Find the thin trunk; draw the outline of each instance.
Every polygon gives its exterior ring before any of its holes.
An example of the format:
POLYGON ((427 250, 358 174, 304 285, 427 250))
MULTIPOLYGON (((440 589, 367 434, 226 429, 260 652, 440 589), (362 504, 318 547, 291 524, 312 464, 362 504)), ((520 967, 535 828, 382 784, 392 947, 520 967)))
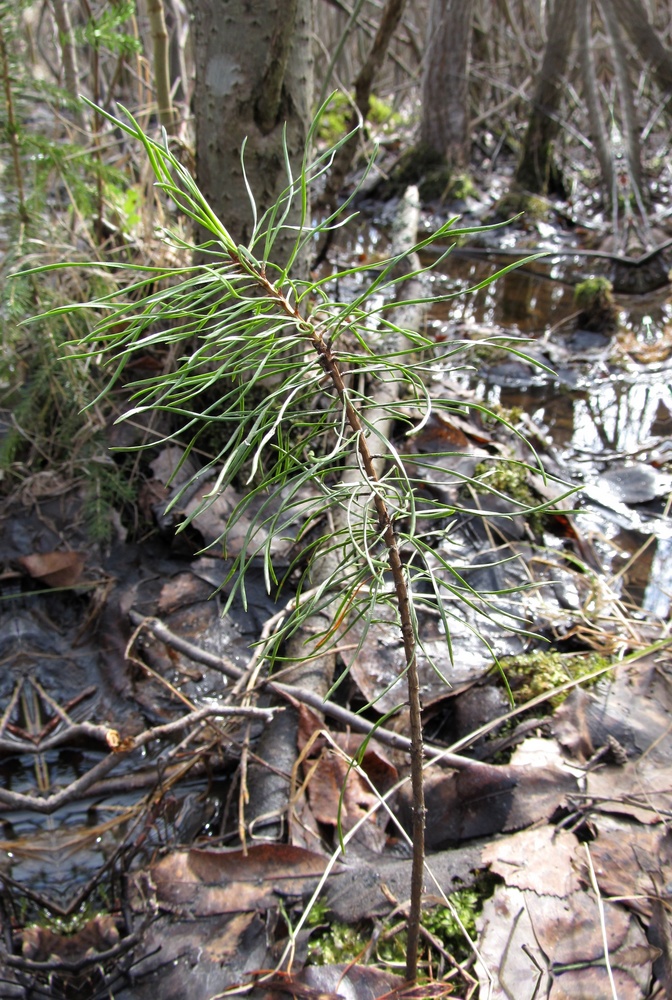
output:
POLYGON ((19 216, 22 222, 28 222, 28 214, 25 199, 21 161, 16 119, 14 113, 14 103, 12 89, 12 82, 4 35, 0 22, 0 70, 2 74, 6 105, 7 129, 12 155, 18 199, 19 216))
POLYGON ((63 70, 64 87, 75 103, 75 108, 73 112, 77 124, 82 126, 82 112, 78 103, 79 93, 79 77, 76 47, 70 19, 69 8, 66 0, 51 0, 54 17, 57 27, 63 70))
POLYGON ((596 77, 592 41, 592 29, 593 7, 592 0, 586 0, 584 9, 580 14, 578 21, 578 30, 579 50, 584 89, 589 118, 591 138, 600 163, 603 189, 608 203, 612 200, 614 179, 612 155, 609 149, 602 113, 596 77))
MULTIPOLYGON (((252 236, 253 216, 248 190, 254 191, 259 218, 277 199, 288 184, 283 145, 284 132, 288 156, 295 174, 301 162, 310 124, 312 92, 312 0, 192 0, 196 77, 194 98, 197 176, 199 184, 217 216, 223 219, 238 242, 247 244, 252 236), (246 140, 244 172, 240 159, 240 149, 246 140)), ((288 229, 282 247, 276 243, 273 256, 280 264, 297 236, 288 229)), ((288 227, 300 223, 300 205, 296 205, 287 220, 288 227)))
MULTIPOLYGON (((93 31, 94 41, 91 46, 91 70, 90 75, 93 104, 101 106, 101 79, 100 54, 95 31, 93 31)), ((98 169, 96 179, 97 212, 94 221, 95 233, 97 244, 101 246, 104 239, 103 212, 104 205, 103 188, 103 170, 98 169)), ((92 126, 94 155, 98 162, 102 167, 101 137, 103 122, 100 112, 96 109, 93 114, 93 128, 92 126)), ((94 16, 88 0, 80 0, 87 20, 95 25, 94 16)))
MULTIPOLYGON (((353 113, 346 124, 346 131, 353 129, 359 121, 364 124, 368 116, 373 82, 383 63, 391 40, 402 16, 407 0, 387 0, 376 35, 366 58, 360 69, 354 84, 357 118, 353 113)), ((325 204, 333 204, 339 193, 352 163, 359 143, 359 137, 356 133, 339 150, 335 158, 327 183, 324 198, 325 204)))
POLYGON ((153 45, 153 62, 154 78, 159 122, 169 133, 173 131, 176 123, 172 101, 169 62, 169 38, 166 24, 164 8, 162 0, 148 0, 147 8, 153 45))
MULTIPOLYGON (((351 403, 336 359, 317 331, 311 341, 342 400, 350 426, 359 436, 359 453, 348 462, 342 478, 364 519, 373 505, 388 553, 396 593, 406 658, 411 726, 410 754, 413 795, 413 857, 407 953, 406 979, 416 979, 424 873, 424 827, 425 823, 422 726, 419 682, 415 649, 415 637, 405 571, 399 553, 392 518, 375 486, 384 475, 388 459, 380 443, 389 439, 391 429, 390 406, 404 389, 397 378, 383 379, 376 383, 364 423, 351 403)), ((277 838, 282 834, 282 825, 277 819, 288 811, 289 777, 296 758, 298 719, 295 709, 289 708, 268 724, 256 749, 257 756, 274 767, 250 765, 248 820, 254 821, 256 833, 277 838)), ((333 626, 329 609, 308 619, 290 641, 284 655, 286 661, 297 660, 297 666, 283 671, 283 680, 324 699, 332 682, 336 660, 333 653, 310 655, 315 634, 324 636, 333 626)), ((392 255, 408 252, 416 241, 419 218, 418 190, 409 188, 400 206, 392 255)), ((343 556, 330 541, 329 550, 316 560, 310 584, 319 587, 336 578, 343 556)), ((410 348, 409 340, 400 333, 393 331, 373 336, 372 349, 384 356, 395 355, 410 348)), ((421 318, 418 306, 406 306, 394 311, 388 319, 399 329, 417 329, 421 318)), ((333 511, 332 539, 339 534, 346 535, 353 509, 333 511)), ((398 290, 401 299, 421 297, 421 291, 411 279, 398 290)), ((419 260, 408 259, 406 273, 419 267, 419 260)))
POLYGON ((422 83, 422 100, 423 112, 420 134, 421 144, 436 153, 451 167, 464 168, 469 162, 469 66, 472 32, 473 0, 433 0, 430 14, 427 51, 422 83))
POLYGON ((649 64, 651 75, 664 94, 672 91, 672 53, 664 47, 652 25, 640 0, 610 0, 618 20, 627 32, 643 60, 649 64))
POLYGON ((627 66, 627 58, 619 23, 611 0, 599 3, 612 45, 612 54, 626 144, 627 176, 621 180, 621 185, 629 189, 623 192, 626 199, 633 193, 638 208, 643 209, 643 196, 640 137, 636 117, 633 90, 627 66))
POLYGON ((576 20, 577 0, 555 0, 548 25, 546 46, 542 64, 538 76, 521 158, 515 176, 515 185, 535 194, 545 194, 548 190, 552 161, 552 147, 561 125, 559 114, 564 76, 567 69, 573 41, 576 20))

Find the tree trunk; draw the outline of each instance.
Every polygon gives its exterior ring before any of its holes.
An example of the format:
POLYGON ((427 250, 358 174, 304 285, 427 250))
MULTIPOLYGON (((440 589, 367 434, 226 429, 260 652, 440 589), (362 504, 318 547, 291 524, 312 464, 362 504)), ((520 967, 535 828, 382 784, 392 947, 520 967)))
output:
POLYGON ((548 23, 547 42, 535 89, 529 122, 525 137, 522 156, 515 177, 516 185, 534 194, 546 194, 548 190, 552 161, 552 146, 560 128, 559 109, 561 100, 563 80, 571 51, 576 22, 577 5, 576 0, 555 0, 548 23))
POLYGON ((422 99, 423 113, 420 136, 422 145, 446 160, 449 167, 463 168, 468 164, 470 151, 469 136, 469 109, 468 102, 469 66, 472 30, 473 0, 432 0, 428 33, 428 40, 422 84, 422 99))
POLYGON ((153 46, 153 64, 158 116, 160 124, 169 132, 173 132, 175 125, 175 117, 172 103, 169 58, 169 43, 164 8, 162 0, 148 0, 147 7, 153 46))
POLYGON ((645 9, 640 0, 612 0, 614 11, 620 23, 627 32, 645 62, 649 64, 651 75, 664 94, 672 91, 672 55, 662 44, 649 20, 645 9))
MULTIPOLYGON (((404 11, 406 0, 387 0, 376 35, 366 58, 355 80, 355 101, 359 119, 362 123, 366 121, 370 108, 370 101, 374 79, 382 66, 390 43, 404 11)), ((326 206, 333 206, 342 187, 355 155, 359 141, 359 134, 355 133, 338 151, 328 178, 323 201, 326 206)), ((346 132, 351 130, 357 125, 357 119, 350 113, 346 125, 346 132)))
MULTIPOLYGON (((62 0, 52 0, 52 8, 57 27, 63 67, 64 86, 75 103, 79 100, 79 74, 77 62, 77 54, 68 5, 62 0)), ((82 125, 83 121, 81 110, 77 104, 75 114, 77 124, 82 125)))
POLYGON ((588 113, 591 137, 601 168, 603 190, 608 204, 612 203, 614 174, 612 156, 608 143, 599 95, 592 44, 592 30, 593 8, 592 0, 586 0, 584 10, 579 12, 578 24, 579 44, 579 52, 584 92, 588 113))
MULTIPOLYGON (((287 151, 294 171, 301 163, 311 116, 312 86, 312 0, 192 0, 196 78, 194 98, 197 180, 216 214, 240 243, 249 243, 253 229, 253 215, 240 156, 241 145, 247 139, 244 159, 246 176, 260 215, 274 203, 288 184, 283 147, 283 130, 286 126, 287 151)), ((276 257, 283 257, 295 240, 289 232, 282 248, 276 243, 276 257)), ((286 221, 288 225, 298 222, 300 210, 300 204, 286 221)))
POLYGON ((625 175, 621 181, 623 198, 629 198, 632 193, 643 210, 643 198, 641 156, 639 129, 636 118, 635 99, 627 65, 627 56, 618 20, 610 0, 600 4, 612 47, 612 56, 621 112, 623 131, 625 135, 625 163, 616 168, 625 175), (628 167, 624 172, 623 166, 628 167))

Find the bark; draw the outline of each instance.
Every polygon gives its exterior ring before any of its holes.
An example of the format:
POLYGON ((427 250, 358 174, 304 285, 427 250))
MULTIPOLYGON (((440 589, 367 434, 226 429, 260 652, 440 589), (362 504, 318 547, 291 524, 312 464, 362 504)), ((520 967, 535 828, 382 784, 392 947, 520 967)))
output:
POLYGON ((621 175, 620 183, 623 188, 624 198, 633 193, 638 205, 642 209, 642 174, 639 129, 637 124, 632 83, 628 71, 626 54, 618 20, 611 0, 600 4, 612 46, 612 54, 626 145, 625 155, 627 170, 623 178, 623 165, 616 167, 621 175))
POLYGON ((422 83, 422 98, 423 114, 420 134, 421 144, 446 160, 450 167, 463 168, 468 164, 470 151, 469 134, 469 67, 472 31, 473 0, 432 0, 428 32, 427 51, 422 83))
POLYGON ((560 128, 561 122, 558 114, 562 97, 563 81, 571 52, 576 22, 577 0, 555 0, 548 23, 547 42, 541 68, 538 75, 529 122, 525 137, 522 155, 515 176, 516 185, 534 194, 547 194, 552 163, 552 147, 560 128))
POLYGON ((175 117, 172 103, 169 61, 169 41, 164 9, 162 0, 148 0, 147 7, 153 46, 153 65, 158 115, 160 124, 169 132, 173 132, 175 125, 175 117))
MULTIPOLYGON (((368 117, 373 83, 377 74, 382 66, 391 40, 402 16, 407 0, 387 0, 376 35, 366 58, 356 78, 354 86, 355 100, 358 116, 350 115, 346 125, 346 133, 356 126, 358 120, 363 123, 368 117)), ((324 199, 325 204, 333 205, 355 156, 359 139, 358 134, 354 134, 338 151, 327 182, 324 199)))
POLYGON ((164 0, 169 39, 169 58, 170 76, 174 100, 184 102, 188 107, 191 102, 194 75, 193 56, 190 34, 191 27, 189 13, 183 0, 164 0))
MULTIPOLYGON (((192 0, 196 77, 194 99, 196 126, 196 168, 199 185, 216 213, 240 243, 248 243, 252 233, 253 217, 239 153, 246 138, 245 171, 260 214, 275 202, 288 183, 283 148, 283 130, 286 126, 287 153, 295 171, 301 163, 310 122, 312 93, 312 57, 311 52, 312 0, 192 0)), ((280 258, 295 239, 288 234, 285 247, 277 247, 280 258)), ((289 225, 299 222, 299 205, 287 221, 289 225)))
POLYGON ((592 43, 592 27, 593 7, 592 0, 586 0, 584 10, 579 12, 578 27, 580 61, 583 80, 584 91, 588 112, 591 138, 601 167, 602 185, 608 203, 612 202, 614 175, 612 157, 609 148, 601 108, 596 77, 592 43))
POLYGON ((640 0, 611 0, 614 11, 620 23, 625 29, 645 62, 649 64, 650 72, 659 88, 665 93, 672 91, 672 54, 664 47, 649 20, 645 9, 640 0))
MULTIPOLYGON (((65 88, 75 102, 79 99, 79 76, 75 41, 71 23, 68 5, 64 0, 52 0, 52 8, 58 31, 58 36, 62 59, 64 84, 65 88)), ((75 113, 75 118, 78 124, 82 125, 82 115, 78 104, 75 113)))
POLYGON ((14 102, 10 70, 4 33, 0 21, 0 72, 2 76, 3 86, 6 105, 7 129, 12 156, 18 200, 19 214, 22 222, 28 222, 28 214, 26 206, 22 169, 16 121, 14 111, 14 102))

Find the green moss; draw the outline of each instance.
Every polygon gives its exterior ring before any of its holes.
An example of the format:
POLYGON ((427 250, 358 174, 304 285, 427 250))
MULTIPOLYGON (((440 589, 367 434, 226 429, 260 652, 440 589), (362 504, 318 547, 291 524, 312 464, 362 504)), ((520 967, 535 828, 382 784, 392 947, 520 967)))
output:
POLYGON ((378 126, 382 126, 386 131, 398 126, 402 122, 402 117, 392 106, 373 93, 370 98, 370 102, 368 118, 370 122, 378 126))
POLYGON ((617 317, 616 308, 613 298, 613 287, 610 281, 604 277, 594 277, 581 282, 576 286, 574 294, 574 301, 579 313, 576 325, 583 329, 599 332, 615 331, 617 324, 617 317))
POLYGON ((592 277, 581 282, 575 287, 574 300, 577 307, 582 309, 586 309, 592 306, 596 299, 612 302, 612 284, 606 277, 592 277))
POLYGON ((317 899, 313 904, 307 917, 306 921, 307 927, 316 927, 328 921, 329 913, 329 909, 325 901, 317 899))
MULTIPOLYGON (((421 925, 440 942, 441 946, 459 962, 465 962, 473 953, 469 942, 465 937, 462 926, 473 940, 476 936, 476 918, 481 911, 485 900, 493 891, 492 880, 485 874, 474 887, 456 891, 449 896, 459 922, 449 907, 436 906, 423 912, 421 925)), ((377 949, 377 958, 384 963, 394 966, 404 965, 407 939, 406 931, 386 937, 384 928, 377 949)), ((430 946, 424 936, 421 940, 421 961, 429 956, 430 946)))
POLYGON ((58 935, 70 936, 79 932, 91 921, 96 917, 112 915, 109 908, 111 901, 105 887, 99 885, 93 897, 89 898, 75 911, 67 915, 58 915, 43 907, 33 908, 29 902, 23 913, 23 922, 43 927, 58 935))
POLYGON ((352 962, 361 956, 366 949, 370 941, 371 933, 360 925, 351 926, 339 921, 333 921, 329 926, 321 929, 311 937, 308 946, 309 963, 315 965, 327 965, 352 962))
POLYGON ((505 421, 515 427, 519 424, 524 414, 524 409, 520 406, 505 407, 500 403, 495 403, 490 405, 490 414, 486 411, 481 412, 480 417, 483 425, 487 427, 491 426, 498 427, 501 421, 505 421))
POLYGON ((549 204, 544 198, 524 192, 515 190, 511 190, 495 202, 490 216, 493 221, 508 220, 523 213, 523 221, 530 223, 534 222, 547 221, 549 214, 549 204))
POLYGON ((477 888, 459 890, 449 898, 455 909, 455 914, 447 907, 437 906, 423 915, 423 926, 438 938, 447 950, 460 961, 469 957, 471 949, 464 936, 462 926, 473 940, 476 936, 476 918, 483 905, 483 896, 477 888))
MULTIPOLYGON (((562 654, 554 650, 536 651, 516 656, 502 658, 499 663, 517 703, 522 704, 538 696, 546 693, 572 680, 577 680, 610 665, 610 660, 595 653, 562 654)), ((566 699, 568 691, 549 698, 548 704, 550 709, 556 708, 566 699)))
POLYGON ((535 506, 536 500, 527 482, 528 467, 520 463, 500 460, 493 462, 483 461, 476 466, 474 472, 474 480, 481 480, 472 484, 476 491, 484 493, 493 490, 506 494, 507 496, 525 506, 535 506))
MULTIPOLYGON (((421 923, 457 961, 465 961, 471 954, 471 948, 463 933, 460 923, 472 939, 476 936, 476 919, 485 901, 493 892, 493 878, 489 872, 478 873, 475 885, 459 890, 449 896, 458 920, 449 907, 437 906, 424 910, 421 923)), ((324 925, 328 919, 328 911, 325 905, 318 903, 313 908, 307 924, 317 928, 308 945, 310 964, 318 965, 350 962, 362 955, 371 943, 373 925, 368 921, 352 926, 336 920, 328 926, 324 925)), ((389 933, 399 920, 395 917, 383 925, 376 951, 377 960, 393 966, 404 965, 407 939, 405 931, 400 933, 389 933)), ((430 946, 426 939, 421 939, 422 957, 428 957, 430 946)))
POLYGON ((474 197, 478 194, 472 179, 468 174, 459 174, 450 180, 444 195, 445 200, 463 200, 469 197, 474 197))
MULTIPOLYGON (((339 92, 333 96, 321 118, 318 136, 326 143, 330 145, 335 143, 345 135, 349 128, 349 122, 353 107, 353 100, 343 93, 339 92)), ((375 126, 377 131, 387 132, 399 126, 403 117, 390 105, 376 95, 371 95, 368 117, 368 121, 375 126)))

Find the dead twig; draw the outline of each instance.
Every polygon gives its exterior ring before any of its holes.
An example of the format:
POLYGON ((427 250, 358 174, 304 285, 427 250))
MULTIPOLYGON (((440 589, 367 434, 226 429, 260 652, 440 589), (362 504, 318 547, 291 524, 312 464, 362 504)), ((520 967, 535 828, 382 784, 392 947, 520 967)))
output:
MULTIPOLYGON (((59 791, 44 798, 37 796, 14 792, 0 788, 0 802, 13 809, 31 809, 42 814, 51 814, 67 802, 80 796, 114 769, 125 757, 154 740, 163 739, 207 719, 220 716, 237 716, 262 719, 267 722, 271 720, 276 709, 211 705, 199 709, 169 723, 146 730, 136 736, 123 739, 118 732, 110 727, 95 727, 104 732, 104 740, 113 751, 78 779, 59 791)), ((30 742, 20 749, 35 752, 37 748, 30 742)), ((18 745, 12 744, 15 752, 18 745)))

